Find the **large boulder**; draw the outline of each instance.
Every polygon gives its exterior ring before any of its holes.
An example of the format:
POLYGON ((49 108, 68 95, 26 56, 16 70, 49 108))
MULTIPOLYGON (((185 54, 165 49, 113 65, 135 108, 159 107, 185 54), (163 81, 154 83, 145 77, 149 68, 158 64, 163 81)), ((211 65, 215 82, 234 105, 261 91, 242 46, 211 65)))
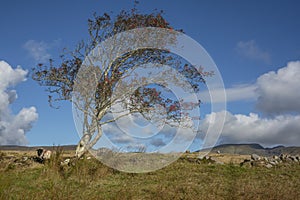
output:
POLYGON ((257 161, 261 159, 259 155, 255 154, 252 154, 251 157, 252 160, 257 161))
POLYGON ((269 163, 264 166, 267 168, 272 168, 273 166, 273 165, 269 163))

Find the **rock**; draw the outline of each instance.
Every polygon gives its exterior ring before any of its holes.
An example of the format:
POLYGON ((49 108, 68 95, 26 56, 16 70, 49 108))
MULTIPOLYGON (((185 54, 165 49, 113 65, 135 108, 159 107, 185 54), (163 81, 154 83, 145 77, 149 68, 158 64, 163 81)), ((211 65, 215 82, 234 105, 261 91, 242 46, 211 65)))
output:
POLYGON ((264 161, 251 161, 251 165, 255 167, 261 167, 266 165, 264 161))
POLYGON ((221 153, 219 149, 217 152, 217 154, 220 154, 221 153))
POLYGON ((261 159, 259 155, 255 154, 252 154, 251 157, 252 160, 257 161, 261 159))
POLYGON ((244 161, 240 163, 240 166, 247 167, 251 167, 252 165, 251 160, 247 159, 244 160, 244 161))
POLYGON ((268 168, 272 168, 273 166, 273 165, 269 163, 270 164, 266 164, 265 167, 268 168))
POLYGON ((195 158, 187 157, 188 158, 183 158, 186 160, 191 163, 197 162, 196 161, 196 159, 195 158))
POLYGON ((296 156, 289 156, 290 159, 295 162, 298 162, 298 158, 297 160, 296 156))
POLYGON ((210 160, 211 157, 209 156, 205 156, 204 159, 209 160, 210 160))
POLYGON ((224 165, 224 162, 220 161, 216 161, 216 164, 223 165, 224 165))
POLYGON ((69 157, 68 159, 65 160, 61 162, 61 166, 64 166, 69 165, 70 161, 69 157))
POLYGON ((284 154, 280 154, 279 158, 281 159, 279 160, 285 161, 286 160, 288 156, 284 154))
POLYGON ((273 159, 278 160, 279 158, 279 157, 275 155, 274 154, 273 159))
POLYGON ((201 164, 201 159, 199 158, 197 158, 196 161, 197 164, 201 164))
POLYGON ((90 160, 91 158, 92 157, 87 157, 87 160, 90 160))
POLYGON ((224 163, 215 158, 211 157, 210 160, 214 162, 215 164, 219 164, 223 165, 224 163))
POLYGON ((275 166, 276 164, 277 163, 272 161, 268 163, 272 165, 275 166))

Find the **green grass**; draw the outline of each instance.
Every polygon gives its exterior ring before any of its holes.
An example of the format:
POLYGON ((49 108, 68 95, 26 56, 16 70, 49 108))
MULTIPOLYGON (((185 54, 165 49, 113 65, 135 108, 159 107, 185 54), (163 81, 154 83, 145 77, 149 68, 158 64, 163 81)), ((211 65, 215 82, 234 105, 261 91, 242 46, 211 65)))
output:
POLYGON ((300 194, 299 188, 300 184, 300 164, 286 165, 281 165, 271 169, 259 167, 247 168, 232 164, 221 165, 204 163, 198 164, 194 162, 190 162, 186 159, 180 159, 172 164, 160 170, 154 172, 142 174, 133 174, 120 172, 105 166, 95 159, 85 160, 87 159, 79 160, 74 165, 61 167, 57 164, 62 160, 58 157, 54 158, 48 163, 34 167, 23 167, 17 166, 0 170, 0 199, 294 199, 299 198, 300 194))

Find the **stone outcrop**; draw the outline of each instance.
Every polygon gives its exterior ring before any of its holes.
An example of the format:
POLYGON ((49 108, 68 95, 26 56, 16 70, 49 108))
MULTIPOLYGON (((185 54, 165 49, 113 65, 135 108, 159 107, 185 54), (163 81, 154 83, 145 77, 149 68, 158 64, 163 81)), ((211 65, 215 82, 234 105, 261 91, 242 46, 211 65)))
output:
POLYGON ((280 156, 266 157, 260 156, 256 154, 252 154, 251 157, 251 159, 245 159, 242 163, 241 161, 240 166, 257 167, 262 167, 271 168, 281 163, 296 163, 300 164, 300 159, 299 155, 293 156, 294 155, 282 154, 278 155, 280 156))

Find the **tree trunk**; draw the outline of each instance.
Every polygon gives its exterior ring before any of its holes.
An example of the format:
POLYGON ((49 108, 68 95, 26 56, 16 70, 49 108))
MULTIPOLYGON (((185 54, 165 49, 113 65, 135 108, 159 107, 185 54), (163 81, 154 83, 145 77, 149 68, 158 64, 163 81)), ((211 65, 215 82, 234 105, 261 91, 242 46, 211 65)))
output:
POLYGON ((81 158, 87 151, 88 149, 88 145, 90 141, 91 137, 92 136, 88 133, 85 133, 80 140, 77 146, 75 155, 77 158, 81 158))
POLYGON ((86 146, 82 140, 81 139, 76 148, 75 156, 78 158, 81 158, 86 152, 87 151, 86 146))
POLYGON ((78 144, 76 148, 76 152, 75 155, 77 158, 81 158, 88 150, 94 146, 101 137, 103 133, 102 134, 102 130, 101 126, 97 126, 97 130, 98 132, 96 136, 91 140, 92 137, 91 134, 87 133, 83 136, 82 137, 78 144))
MULTIPOLYGON (((87 119, 89 115, 85 114, 84 126, 87 127, 87 128, 84 134, 80 140, 76 148, 76 152, 75 155, 77 158, 81 158, 87 151, 95 145, 102 135, 102 130, 101 125, 98 124, 98 123, 104 115, 106 112, 107 108, 103 109, 99 113, 94 115, 92 122, 89 126, 88 121, 87 119), (92 139, 92 137, 95 132, 96 131, 97 131, 97 135, 92 139)), ((97 113, 97 110, 94 111, 97 113)))

